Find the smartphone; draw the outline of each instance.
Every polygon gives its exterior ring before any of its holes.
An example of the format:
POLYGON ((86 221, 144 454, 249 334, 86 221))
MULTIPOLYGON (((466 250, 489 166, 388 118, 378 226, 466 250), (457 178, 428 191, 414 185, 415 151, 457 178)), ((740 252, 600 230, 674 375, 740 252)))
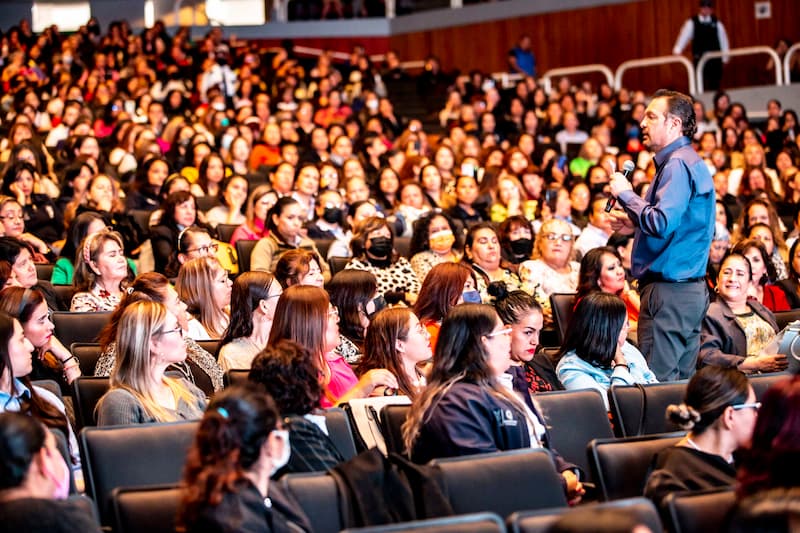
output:
POLYGON ((562 155, 558 158, 557 163, 557 167, 563 171, 566 167, 567 161, 567 157, 563 155, 562 155))
POLYGON ((461 165, 461 175, 466 176, 475 176, 475 169, 474 165, 467 163, 461 165))

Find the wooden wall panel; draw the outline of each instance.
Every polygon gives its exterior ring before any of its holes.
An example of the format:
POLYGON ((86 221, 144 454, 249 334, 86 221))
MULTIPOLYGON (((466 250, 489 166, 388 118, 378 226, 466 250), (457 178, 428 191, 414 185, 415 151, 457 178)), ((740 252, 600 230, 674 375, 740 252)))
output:
MULTIPOLYGON (((670 54, 673 45, 683 21, 697 11, 697 0, 646 0, 638 2, 570 11, 394 36, 390 37, 390 44, 404 59, 419 59, 431 54, 438 56, 445 70, 458 69, 463 72, 478 68, 489 73, 506 70, 506 54, 521 33, 531 34, 540 73, 550 68, 591 63, 604 63, 614 70, 622 62, 631 59, 670 54)), ((772 45, 780 35, 797 42, 800 38, 797 0, 772 0, 772 18, 755 21, 753 0, 718 0, 716 12, 727 28, 732 47, 772 45)), ((625 78, 625 84, 651 90, 663 85, 686 90, 685 74, 679 67, 665 66, 630 72, 625 78)), ((723 84, 734 86, 752 84, 752 80, 764 81, 769 78, 763 71, 767 56, 756 56, 752 58, 734 58, 726 69, 723 84)))

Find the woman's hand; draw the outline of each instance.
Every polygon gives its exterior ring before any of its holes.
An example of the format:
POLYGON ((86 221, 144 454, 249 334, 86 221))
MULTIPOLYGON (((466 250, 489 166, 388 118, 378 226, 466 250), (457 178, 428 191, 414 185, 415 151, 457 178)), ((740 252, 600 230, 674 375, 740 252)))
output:
POLYGON ((72 357, 71 352, 53 335, 41 348, 41 353, 49 352, 53 354, 59 361, 63 362, 72 357))
POLYGON ((738 365, 739 369, 747 373, 758 372, 779 372, 785 370, 788 366, 788 361, 785 355, 781 354, 765 354, 767 355, 750 356, 746 357, 742 363, 738 365))
POLYGON ((394 389, 398 389, 398 383, 396 377, 389 371, 385 369, 374 369, 365 373, 361 378, 356 386, 356 387, 362 391, 362 397, 370 396, 377 387, 382 387, 394 389))
POLYGON ((26 232, 20 235, 19 239, 29 244, 38 252, 43 255, 45 255, 51 251, 45 242, 32 234, 26 232))
POLYGON ((566 483, 566 493, 568 501, 568 504, 572 506, 577 504, 581 501, 582 497, 585 493, 585 490, 575 473, 570 470, 566 470, 561 473, 566 483))

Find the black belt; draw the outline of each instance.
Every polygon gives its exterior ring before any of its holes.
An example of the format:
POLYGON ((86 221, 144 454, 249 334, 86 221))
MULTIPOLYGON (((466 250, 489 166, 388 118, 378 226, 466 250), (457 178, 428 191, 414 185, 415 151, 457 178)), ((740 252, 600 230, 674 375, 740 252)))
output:
POLYGON ((666 277, 659 273, 653 272, 647 272, 639 281, 639 288, 640 290, 648 284, 659 282, 666 283, 691 283, 703 281, 705 280, 705 276, 701 276, 695 277, 674 279, 666 277))

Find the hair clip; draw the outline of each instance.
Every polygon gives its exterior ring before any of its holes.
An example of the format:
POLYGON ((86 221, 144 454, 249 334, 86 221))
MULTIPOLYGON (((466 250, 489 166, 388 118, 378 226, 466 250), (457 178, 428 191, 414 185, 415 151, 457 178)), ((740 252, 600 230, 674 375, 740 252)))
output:
POLYGON ((131 295, 134 291, 133 287, 131 286, 130 286, 125 289, 126 294, 131 295))
POLYGON ((227 419, 229 418, 229 414, 228 410, 223 407, 217 407, 216 410, 223 418, 227 419))

